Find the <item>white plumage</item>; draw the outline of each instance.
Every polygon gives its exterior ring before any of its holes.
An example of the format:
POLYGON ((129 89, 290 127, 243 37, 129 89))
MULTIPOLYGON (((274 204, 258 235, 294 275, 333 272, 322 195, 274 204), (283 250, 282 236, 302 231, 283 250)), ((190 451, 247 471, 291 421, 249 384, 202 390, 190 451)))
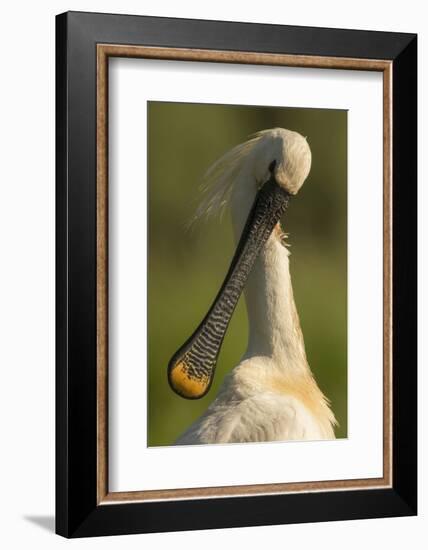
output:
MULTIPOLYGON (((333 439, 336 421, 327 401, 315 382, 307 361, 302 333, 294 300, 289 267, 289 252, 284 243, 284 236, 278 223, 255 263, 244 290, 249 320, 248 348, 239 364, 227 375, 216 398, 203 415, 175 442, 179 445, 190 444, 333 439)), ((269 166, 276 161, 275 176, 277 182, 292 195, 296 194, 310 171, 311 155, 306 139, 296 132, 277 128, 261 132, 249 141, 234 148, 215 163, 207 173, 205 198, 197 212, 197 217, 216 213, 226 205, 230 205, 235 232, 238 239, 258 189, 269 178, 269 166)))

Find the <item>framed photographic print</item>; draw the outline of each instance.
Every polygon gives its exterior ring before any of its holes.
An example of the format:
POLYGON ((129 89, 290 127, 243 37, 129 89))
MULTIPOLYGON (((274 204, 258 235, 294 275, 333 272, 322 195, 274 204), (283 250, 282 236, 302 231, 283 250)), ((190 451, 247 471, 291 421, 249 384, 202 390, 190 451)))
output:
POLYGON ((416 35, 407 34, 68 12, 57 16, 57 268, 56 501, 57 533, 73 537, 412 515, 417 511, 416 428, 416 35))

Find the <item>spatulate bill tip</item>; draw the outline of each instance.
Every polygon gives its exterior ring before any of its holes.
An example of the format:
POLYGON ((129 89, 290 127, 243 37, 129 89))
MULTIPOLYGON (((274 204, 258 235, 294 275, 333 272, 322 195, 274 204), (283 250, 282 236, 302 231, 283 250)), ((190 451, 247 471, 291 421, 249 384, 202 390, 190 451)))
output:
POLYGON ((171 389, 178 395, 186 399, 199 399, 205 396, 208 392, 210 388, 212 380, 212 376, 202 376, 192 372, 184 359, 179 361, 170 363, 168 369, 168 379, 171 389))

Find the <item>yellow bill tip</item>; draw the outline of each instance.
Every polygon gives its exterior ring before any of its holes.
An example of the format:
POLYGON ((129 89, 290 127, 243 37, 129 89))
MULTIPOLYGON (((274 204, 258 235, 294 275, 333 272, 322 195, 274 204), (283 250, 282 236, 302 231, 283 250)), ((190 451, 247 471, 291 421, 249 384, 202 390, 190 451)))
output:
POLYGON ((201 378, 198 378, 188 372, 187 364, 183 361, 180 361, 169 370, 169 382, 173 390, 182 397, 189 399, 196 399, 204 396, 208 389, 209 381, 205 377, 201 378))

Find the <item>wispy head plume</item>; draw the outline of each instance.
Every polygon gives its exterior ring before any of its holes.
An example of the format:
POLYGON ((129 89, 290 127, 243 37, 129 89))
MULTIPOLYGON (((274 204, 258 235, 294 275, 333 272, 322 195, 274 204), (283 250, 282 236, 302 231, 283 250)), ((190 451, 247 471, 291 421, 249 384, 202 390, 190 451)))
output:
POLYGON ((190 228, 198 221, 202 219, 209 219, 218 215, 221 217, 230 198, 234 185, 241 170, 243 162, 261 137, 262 131, 252 136, 249 140, 234 147, 213 163, 208 169, 204 175, 200 188, 200 201, 197 207, 194 215, 188 222, 187 227, 190 228))

